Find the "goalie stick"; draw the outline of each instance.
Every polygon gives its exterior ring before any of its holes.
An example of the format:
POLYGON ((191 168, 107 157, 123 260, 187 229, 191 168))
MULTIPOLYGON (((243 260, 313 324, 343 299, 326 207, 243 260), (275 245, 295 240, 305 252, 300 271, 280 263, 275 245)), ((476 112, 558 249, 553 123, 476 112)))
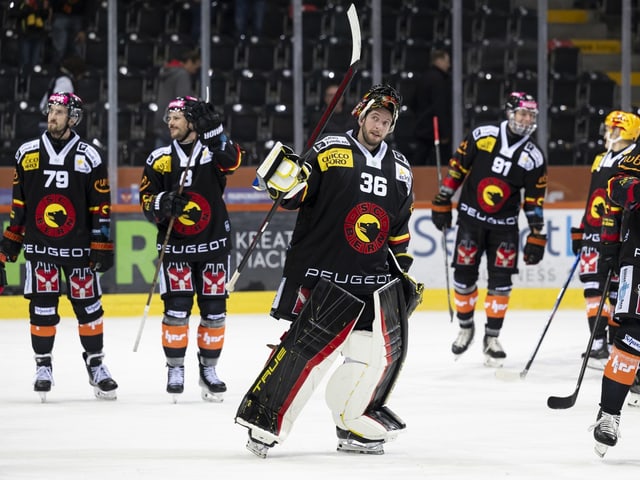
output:
MULTIPOLYGON (((321 134, 334 111, 336 105, 346 90, 357 70, 361 54, 361 35, 359 22, 356 10, 354 4, 351 4, 347 11, 347 16, 350 27, 352 39, 352 49, 350 65, 344 77, 330 103, 325 110, 309 138, 306 145, 306 152, 310 149, 321 134)), ((282 194, 273 204, 257 231, 252 241, 237 267, 226 287, 228 292, 234 292, 236 284, 242 272, 246 266, 261 237, 267 228, 272 218, 283 200, 282 194)), ((304 158, 304 152, 300 157, 304 158)))
POLYGON ((523 370, 519 372, 511 370, 500 369, 495 371, 495 376, 501 380, 514 381, 518 379, 522 379, 524 380, 535 358, 543 340, 558 309, 561 301, 572 279, 580 260, 580 254, 578 254, 575 259, 566 282, 562 287, 557 297, 551 313, 544 328, 541 336, 530 358, 526 364, 523 370))
POLYGON ((608 295, 611 277, 614 271, 609 269, 603 290, 603 294, 596 314, 596 322, 591 333, 587 346, 574 392, 570 395, 566 397, 550 396, 548 397, 547 402, 548 407, 552 409, 567 409, 572 407, 575 405, 587 365, 589 358, 589 354, 591 350, 595 336, 595 334, 598 329, 598 324, 602 321, 601 314, 608 295))
MULTIPOLYGON (((450 318, 450 322, 453 322, 454 314, 451 301, 451 297, 449 277, 449 270, 446 237, 447 227, 443 228, 441 240, 443 250, 446 286, 446 292, 448 308, 450 318)), ((434 140, 434 145, 436 158, 436 162, 438 185, 439 188, 442 183, 441 163, 440 144, 439 133, 438 116, 433 116, 434 140)))

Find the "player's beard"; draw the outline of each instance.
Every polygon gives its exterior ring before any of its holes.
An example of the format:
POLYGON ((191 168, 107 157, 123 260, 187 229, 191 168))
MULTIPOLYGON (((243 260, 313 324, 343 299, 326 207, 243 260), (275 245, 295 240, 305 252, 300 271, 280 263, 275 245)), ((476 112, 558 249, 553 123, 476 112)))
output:
POLYGON ((57 139, 61 138, 64 134, 67 128, 67 124, 65 123, 64 125, 60 125, 54 122, 50 122, 49 124, 48 122, 48 131, 51 136, 52 137, 57 139))

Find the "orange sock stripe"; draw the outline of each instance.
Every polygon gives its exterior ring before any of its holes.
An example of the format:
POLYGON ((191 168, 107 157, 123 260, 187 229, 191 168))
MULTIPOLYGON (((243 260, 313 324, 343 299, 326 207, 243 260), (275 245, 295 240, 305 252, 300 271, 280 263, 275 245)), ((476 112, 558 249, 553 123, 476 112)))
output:
MULTIPOLYGON (((586 309, 587 317, 595 317, 598 311, 599 305, 602 299, 601 295, 596 297, 586 297, 586 309)), ((606 318, 608 323, 610 323, 612 318, 611 305, 607 302, 604 303, 601 315, 606 318)))
POLYGON ((173 326, 162 324, 162 343, 163 347, 172 348, 186 348, 188 344, 188 325, 177 326, 173 326))
POLYGON ((508 296, 500 295, 502 296, 494 295, 487 295, 485 299, 484 306, 485 311, 487 317, 504 319, 508 308, 509 300, 508 296))
POLYGON ((40 337, 52 337, 56 335, 56 326, 41 326, 31 325, 30 331, 32 335, 40 337))
POLYGON ((198 347, 202 349, 211 350, 221 350, 224 344, 225 326, 215 328, 199 325, 197 336, 198 342, 198 347))
POLYGON ((92 322, 85 324, 79 324, 78 328, 80 336, 94 336, 103 334, 103 327, 104 327, 102 319, 99 319, 92 322))
POLYGON ((463 314, 470 313, 474 311, 478 296, 478 291, 476 290, 469 294, 462 294, 454 291, 454 299, 456 311, 463 314))
POLYGON ((638 367, 640 363, 640 357, 620 350, 614 346, 609 356, 609 359, 605 367, 604 376, 618 383, 625 385, 632 385, 635 378, 638 367))

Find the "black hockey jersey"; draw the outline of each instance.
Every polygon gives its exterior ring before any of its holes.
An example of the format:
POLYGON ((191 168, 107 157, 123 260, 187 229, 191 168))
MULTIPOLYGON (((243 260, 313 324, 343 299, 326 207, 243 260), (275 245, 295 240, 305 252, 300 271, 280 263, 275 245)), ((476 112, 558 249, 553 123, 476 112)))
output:
POLYGON ((519 213, 522 205, 529 225, 541 229, 543 225, 543 204, 547 186, 546 165, 543 153, 529 136, 517 137, 509 143, 507 120, 497 125, 487 125, 479 126, 472 130, 460 144, 449 162, 448 174, 443 181, 444 187, 454 193, 462 184, 458 207, 458 220, 475 222, 494 228, 517 228, 519 213), (524 203, 521 196, 524 189, 524 203))
POLYGON ((305 159, 313 167, 304 196, 283 203, 284 208, 299 209, 294 231, 284 267, 284 277, 294 285, 312 288, 320 278, 324 278, 355 294, 365 294, 373 292, 391 279, 387 262, 389 249, 395 253, 407 252, 409 240, 409 221, 413 206, 412 173, 408 162, 402 154, 391 149, 384 141, 374 155, 349 134, 329 135, 316 142, 305 159))
POLYGON ((640 205, 640 144, 635 144, 630 148, 625 149, 617 164, 618 168, 607 184, 607 191, 611 205, 607 206, 607 211, 602 223, 601 236, 601 243, 622 242, 620 254, 620 264, 633 264, 637 262, 637 253, 640 249, 640 205))
POLYGON ((140 187, 140 201, 145 217, 158 226, 157 245, 159 251, 165 239, 169 220, 156 218, 153 209, 154 197, 162 192, 177 191, 184 171, 186 175, 183 193, 190 199, 183 214, 175 219, 169 239, 164 252, 164 259, 178 261, 196 261, 205 260, 231 251, 231 230, 229 218, 223 195, 226 184, 226 175, 233 173, 240 166, 241 154, 236 145, 229 141, 223 148, 211 152, 198 141, 195 143, 190 168, 186 169, 190 159, 177 142, 173 141, 170 145, 156 149, 147 158, 140 187))
POLYGON ((580 225, 583 230, 583 242, 594 245, 600 244, 600 233, 602 226, 602 221, 607 211, 608 198, 607 193, 607 183, 609 179, 618 169, 618 163, 621 158, 632 151, 635 145, 633 144, 618 152, 614 152, 608 151, 597 154, 591 168, 591 178, 585 210, 580 225))
POLYGON ((91 236, 110 238, 110 219, 111 201, 107 167, 96 149, 83 141, 73 130, 71 136, 60 151, 56 152, 48 134, 44 133, 41 137, 22 144, 16 152, 16 166, 13 183, 13 197, 9 228, 24 231, 24 255, 30 261, 40 260, 61 265, 87 266, 91 236))

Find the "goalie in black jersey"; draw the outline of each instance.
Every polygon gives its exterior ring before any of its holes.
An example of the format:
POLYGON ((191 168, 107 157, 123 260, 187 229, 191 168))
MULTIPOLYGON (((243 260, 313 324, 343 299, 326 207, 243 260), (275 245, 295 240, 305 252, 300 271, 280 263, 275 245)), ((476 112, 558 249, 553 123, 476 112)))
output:
POLYGON ((24 295, 29 301, 32 347, 35 353, 36 369, 34 388, 44 401, 53 384, 52 355, 57 326, 60 320, 58 306, 64 277, 68 298, 76 314, 84 361, 96 398, 115 399, 117 386, 103 362, 103 311, 101 299, 100 273, 105 272, 113 266, 113 244, 110 238, 110 189, 107 167, 96 149, 81 138, 73 129, 82 121, 82 100, 73 93, 57 92, 50 96, 47 103, 47 131, 40 136, 24 143, 17 149, 10 220, 0 245, 0 285, 7 282, 3 278, 5 260, 13 263, 24 249, 26 275, 24 295))
POLYGON ((412 173, 407 159, 384 141, 396 124, 402 99, 391 86, 379 85, 372 88, 352 111, 358 122, 358 129, 341 134, 329 134, 318 140, 302 159, 278 142, 257 171, 258 188, 267 189, 274 200, 283 195, 282 207, 299 211, 287 255, 282 280, 271 310, 272 316, 292 322, 261 373, 242 401, 235 421, 249 430, 247 449, 264 458, 269 448, 284 441, 296 418, 322 377, 340 353, 345 359, 327 383, 326 398, 336 427, 339 451, 381 454, 385 442, 393 439, 406 425, 385 405, 406 354, 406 319, 421 298, 422 287, 406 274, 413 260, 407 253, 409 241, 409 221, 413 207, 412 173))

